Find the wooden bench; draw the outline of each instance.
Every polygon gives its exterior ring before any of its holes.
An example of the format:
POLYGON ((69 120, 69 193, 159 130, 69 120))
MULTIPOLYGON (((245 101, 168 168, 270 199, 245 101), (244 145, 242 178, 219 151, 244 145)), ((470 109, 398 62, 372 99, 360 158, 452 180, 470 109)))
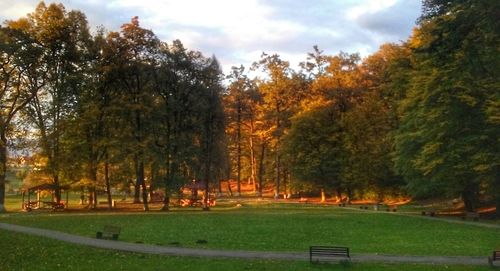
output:
POLYGON ((344 247, 340 247, 320 246, 310 246, 310 261, 311 263, 320 261, 321 260, 326 260, 334 258, 345 258, 349 260, 350 260, 349 249, 350 248, 344 247))
POLYGON ((121 228, 119 227, 107 225, 105 225, 102 231, 98 231, 96 234, 96 238, 99 239, 106 239, 117 240, 121 230, 121 228))
POLYGON ((479 219, 479 213, 475 212, 466 212, 462 218, 464 220, 470 219, 474 221, 478 221, 479 219))
POLYGON ((493 251, 492 256, 490 257, 488 257, 488 261, 491 267, 492 267, 496 266, 494 264, 495 261, 500 261, 500 251, 493 251))

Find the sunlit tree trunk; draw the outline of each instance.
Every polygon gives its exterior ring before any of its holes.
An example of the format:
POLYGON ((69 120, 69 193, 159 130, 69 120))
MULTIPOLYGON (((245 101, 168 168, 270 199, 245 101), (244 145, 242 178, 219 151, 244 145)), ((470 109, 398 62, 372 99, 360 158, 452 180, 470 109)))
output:
POLYGON ((265 171, 264 164, 265 152, 266 148, 266 144, 267 144, 265 140, 262 141, 260 157, 259 162, 259 172, 258 177, 259 183, 258 196, 261 197, 262 197, 263 193, 263 187, 264 169, 265 171))
POLYGON ((500 166, 499 164, 496 168, 495 176, 494 189, 497 191, 494 191, 495 195, 496 209, 496 215, 497 219, 500 219, 500 166))
POLYGON ((241 124, 241 97, 238 97, 237 102, 237 196, 241 196, 241 154, 241 124))
POLYGON ((275 194, 274 196, 276 199, 279 198, 280 191, 281 173, 281 164, 279 148, 279 137, 278 140, 276 144, 275 157, 275 194))
POLYGON ((253 190, 255 193, 256 189, 256 177, 257 169, 255 153, 254 146, 254 140, 253 136, 254 132, 254 122, 252 118, 250 121, 250 129, 249 146, 250 152, 251 172, 251 181, 253 186, 253 190))

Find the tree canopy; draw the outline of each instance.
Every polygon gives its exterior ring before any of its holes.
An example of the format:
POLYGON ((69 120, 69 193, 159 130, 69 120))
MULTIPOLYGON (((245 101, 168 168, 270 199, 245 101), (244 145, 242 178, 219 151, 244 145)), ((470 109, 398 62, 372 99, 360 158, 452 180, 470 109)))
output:
MULTIPOLYGON (((327 190, 339 198, 371 197, 381 200, 392 195, 404 195, 418 198, 441 195, 463 199, 467 211, 476 210, 481 202, 495 202, 500 216, 500 142, 499 41, 498 0, 471 0, 455 1, 425 0, 417 26, 407 41, 381 45, 378 51, 363 58, 359 54, 340 52, 335 55, 326 55, 316 45, 296 69, 278 54, 263 53, 252 67, 235 67, 224 77, 218 59, 184 47, 180 40, 166 42, 159 39, 152 30, 143 28, 138 17, 133 17, 116 32, 101 28, 91 32, 85 15, 79 11, 67 11, 63 5, 41 3, 27 16, 3 23, 0 29, 0 211, 3 211, 9 144, 16 144, 13 135, 21 131, 34 142, 30 152, 38 160, 26 179, 76 187, 93 197, 92 207, 96 206, 98 193, 105 192, 110 209, 112 190, 128 191, 132 187, 134 200, 148 210, 149 193, 163 189, 163 209, 168 210, 171 194, 195 180, 203 182, 205 193, 221 190, 221 180, 235 179, 239 196, 243 179, 249 180, 258 196, 262 196, 264 186, 272 189, 276 198, 307 191, 327 190)), ((61 201, 60 194, 56 190, 56 201, 61 201)))

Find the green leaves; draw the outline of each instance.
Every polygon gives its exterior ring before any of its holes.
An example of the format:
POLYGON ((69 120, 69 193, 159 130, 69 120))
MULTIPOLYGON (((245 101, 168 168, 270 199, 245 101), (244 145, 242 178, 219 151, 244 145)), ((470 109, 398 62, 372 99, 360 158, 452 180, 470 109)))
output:
POLYGON ((494 142, 498 134, 498 127, 489 123, 488 111, 492 108, 484 105, 491 104, 490 93, 499 93, 488 82, 495 81, 493 74, 498 74, 498 68, 492 70, 488 63, 498 54, 496 46, 491 46, 490 41, 491 35, 498 36, 485 22, 494 21, 492 10, 499 5, 491 1, 478 2, 474 1, 452 2, 428 1, 424 3, 426 12, 413 39, 423 41, 413 45, 416 69, 412 76, 412 83, 407 96, 400 104, 401 124, 396 136, 396 165, 400 173, 404 175, 413 188, 425 190, 428 184, 439 183, 442 188, 451 195, 463 197, 468 210, 473 210, 476 203, 473 199, 477 197, 480 183, 487 183, 495 177, 493 169, 498 163, 494 158, 498 153, 498 147, 484 148, 494 142), (419 176, 425 176, 426 181, 419 176), (487 69, 494 73, 485 72, 487 69), (476 34, 483 33, 482 37, 476 34))

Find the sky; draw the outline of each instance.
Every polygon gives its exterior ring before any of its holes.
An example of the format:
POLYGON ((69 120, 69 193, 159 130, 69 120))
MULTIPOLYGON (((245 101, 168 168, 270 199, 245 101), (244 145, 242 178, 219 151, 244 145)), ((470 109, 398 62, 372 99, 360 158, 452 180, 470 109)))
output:
MULTIPOLYGON (((160 39, 167 42, 178 39, 189 49, 200 51, 206 56, 215 55, 222 65, 224 72, 229 73, 231 66, 243 65, 248 68, 254 61, 258 61, 262 53, 279 54, 282 59, 290 61, 292 67, 305 60, 308 52, 312 52, 315 44, 327 54, 334 55, 340 52, 357 53, 364 57, 374 52, 384 43, 405 41, 409 36, 421 11, 421 0, 210 0, 59 0, 68 10, 79 10, 85 13, 92 29, 102 26, 109 30, 118 31, 121 25, 130 21, 133 16, 139 16, 141 27, 153 30, 160 39)), ((0 0, 0 21, 20 18, 33 11, 39 0, 0 0)))

